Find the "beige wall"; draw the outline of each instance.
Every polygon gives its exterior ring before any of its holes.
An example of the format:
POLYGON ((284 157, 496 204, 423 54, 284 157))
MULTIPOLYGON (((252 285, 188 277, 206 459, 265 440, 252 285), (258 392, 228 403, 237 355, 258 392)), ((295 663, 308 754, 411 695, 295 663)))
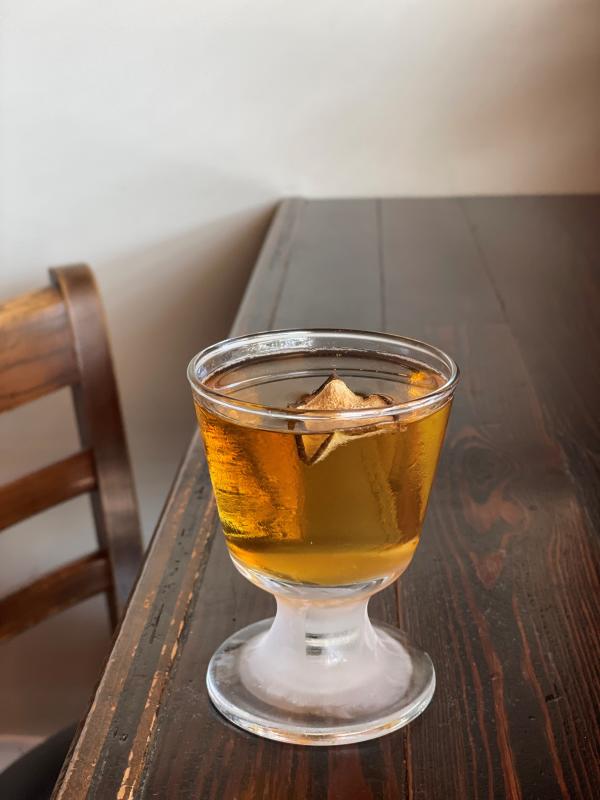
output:
MULTIPOLYGON (((44 283, 46 265, 85 259, 95 267, 107 306, 147 538, 150 534, 192 424, 184 369, 188 357, 206 342, 226 333, 275 200, 282 195, 526 193, 600 190, 600 5, 596 2, 533 0, 526 2, 322 0, 318 3, 265 0, 125 0, 100 3, 77 0, 3 0, 0 21, 0 259, 0 297, 5 298, 44 283)), ((25 635, 0 651, 0 730, 45 732, 76 715, 85 700, 107 643, 102 602, 93 601, 25 635)), ((0 587, 8 589, 60 559, 83 551, 92 544, 86 501, 79 500, 6 533, 0 541, 0 587)), ((0 481, 58 456, 75 445, 72 424, 67 425, 68 398, 59 395, 0 419, 0 481)))

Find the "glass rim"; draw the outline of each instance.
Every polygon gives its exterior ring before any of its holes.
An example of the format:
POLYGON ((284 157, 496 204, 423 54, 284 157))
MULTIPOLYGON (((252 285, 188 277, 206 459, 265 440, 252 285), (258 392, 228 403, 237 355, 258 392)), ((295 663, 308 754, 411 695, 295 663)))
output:
POLYGON ((225 408, 243 413, 289 421, 309 420, 326 422, 336 420, 374 420, 390 416, 406 415, 416 410, 425 409, 451 397, 459 380, 460 371, 454 360, 441 349, 417 339, 389 333, 338 328, 300 328, 270 330, 226 338, 208 346, 193 356, 188 365, 187 376, 194 395, 225 408), (385 341, 418 349, 426 352, 442 361, 449 368, 449 374, 444 383, 421 397, 377 408, 334 410, 295 409, 290 407, 267 406, 233 398, 225 392, 210 387, 197 376, 197 369, 200 364, 221 351, 226 353, 239 347, 246 341, 254 343, 275 338, 284 334, 302 336, 327 335, 385 341))

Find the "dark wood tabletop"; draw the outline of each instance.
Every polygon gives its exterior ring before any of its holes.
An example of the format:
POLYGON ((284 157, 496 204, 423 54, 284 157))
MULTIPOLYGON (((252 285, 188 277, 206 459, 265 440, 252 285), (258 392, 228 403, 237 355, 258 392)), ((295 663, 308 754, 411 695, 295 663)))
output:
POLYGON ((221 800, 421 798, 523 798, 600 798, 599 520, 600 384, 600 197, 527 198, 287 200, 278 208, 237 316, 232 333, 287 327, 316 326, 385 330, 426 340, 447 350, 461 366, 462 376, 420 546, 407 574, 371 602, 371 616, 405 628, 411 639, 430 653, 437 671, 437 691, 427 711, 404 730, 362 744, 327 748, 286 745, 261 739, 232 727, 211 707, 204 684, 208 659, 220 642, 234 631, 273 612, 273 600, 236 573, 226 554, 199 439, 195 434, 167 502, 132 599, 84 723, 63 770, 55 798, 221 800))

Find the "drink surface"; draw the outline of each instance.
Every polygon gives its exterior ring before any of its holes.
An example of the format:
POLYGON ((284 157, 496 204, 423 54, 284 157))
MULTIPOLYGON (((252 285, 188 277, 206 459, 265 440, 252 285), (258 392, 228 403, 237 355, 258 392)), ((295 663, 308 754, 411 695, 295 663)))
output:
MULTIPOLYGON (((392 415, 357 421, 349 420, 282 422, 278 430, 261 428, 257 417, 234 410, 196 407, 220 517, 230 551, 243 564, 262 573, 296 583, 324 585, 344 585, 390 575, 399 575, 410 562, 418 541, 450 409, 450 400, 439 408, 412 411, 408 416, 392 415)), ((234 399, 283 410, 311 398, 331 373, 331 356, 317 354, 308 356, 291 355, 256 361, 217 374, 208 384, 234 399)), ((442 384, 443 377, 413 362, 358 356, 344 357, 343 368, 337 367, 337 376, 354 392, 365 396, 377 393, 394 405, 423 397, 442 384)))

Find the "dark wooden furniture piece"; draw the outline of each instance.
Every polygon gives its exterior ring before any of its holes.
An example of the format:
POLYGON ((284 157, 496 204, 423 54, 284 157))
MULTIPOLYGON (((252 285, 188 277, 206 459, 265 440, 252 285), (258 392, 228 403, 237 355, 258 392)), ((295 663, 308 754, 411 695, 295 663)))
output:
POLYGON ((229 726, 211 706, 203 683, 207 661, 217 645, 233 631, 272 612, 272 600, 235 573, 225 552, 199 440, 194 436, 159 523, 147 560, 89 713, 54 794, 57 800, 155 798, 275 799, 470 798, 592 798, 600 796, 599 681, 598 579, 600 502, 597 457, 600 434, 599 324, 600 197, 285 201, 278 210, 233 327, 233 334, 270 328, 313 325, 384 329, 429 340, 448 350, 462 366, 462 378, 420 548, 401 582, 373 600, 373 616, 401 626, 433 656, 439 684, 430 708, 408 728, 378 740, 339 748, 293 747, 263 740, 229 726))
POLYGON ((92 272, 86 265, 75 265, 50 270, 52 286, 20 297, 0 306, 0 413, 63 387, 71 386, 82 449, 69 457, 0 487, 0 530, 63 501, 84 493, 90 493, 99 546, 97 551, 49 573, 0 600, 0 640, 11 637, 49 616, 100 592, 106 592, 113 628, 122 614, 142 559, 142 540, 132 477, 102 306, 92 272))

